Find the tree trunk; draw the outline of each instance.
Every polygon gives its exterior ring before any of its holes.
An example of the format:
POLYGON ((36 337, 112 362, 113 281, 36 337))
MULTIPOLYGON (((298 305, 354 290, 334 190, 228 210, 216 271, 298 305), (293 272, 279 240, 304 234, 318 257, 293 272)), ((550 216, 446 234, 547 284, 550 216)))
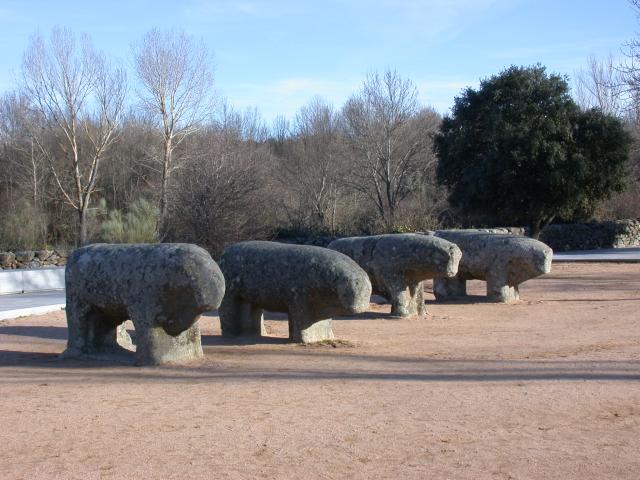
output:
POLYGON ((388 203, 387 224, 387 232, 385 233, 391 233, 396 226, 396 216, 395 205, 394 205, 390 202, 388 203))
POLYGON ((156 225, 157 238, 161 238, 161 232, 163 228, 165 217, 167 202, 167 196, 168 186, 172 156, 172 141, 170 138, 165 140, 162 175, 161 191, 159 205, 159 216, 156 225))
POLYGON ((79 218, 79 241, 81 247, 87 244, 87 205, 86 203, 78 210, 79 218))
POLYGON ((548 226, 554 219, 556 215, 552 215, 546 218, 540 218, 532 221, 530 225, 530 232, 529 236, 534 239, 539 240, 540 235, 542 230, 548 226))
POLYGON ((337 189, 334 188, 333 195, 332 215, 331 220, 331 235, 335 234, 336 228, 336 221, 337 199, 337 189))
POLYGON ((541 219, 536 219, 531 221, 529 228, 529 236, 534 239, 538 240, 541 230, 541 219))
POLYGON ((30 157, 32 170, 31 172, 32 174, 32 186, 33 204, 34 208, 37 208, 38 204, 37 170, 37 166, 35 161, 34 150, 33 139, 31 139, 31 159, 30 157))

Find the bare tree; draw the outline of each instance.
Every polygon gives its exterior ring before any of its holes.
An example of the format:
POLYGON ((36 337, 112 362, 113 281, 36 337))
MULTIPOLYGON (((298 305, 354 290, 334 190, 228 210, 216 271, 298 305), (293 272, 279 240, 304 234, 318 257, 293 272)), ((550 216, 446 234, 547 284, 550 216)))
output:
POLYGON ((290 138, 283 145, 279 153, 282 169, 280 180, 285 190, 290 192, 294 198, 284 204, 289 214, 290 221, 302 228, 313 228, 328 229, 334 233, 336 229, 337 205, 345 171, 345 152, 340 115, 334 111, 333 107, 321 99, 317 98, 299 110, 296 116, 290 138))
POLYGON ((624 80, 619 69, 611 54, 605 60, 599 60, 594 56, 589 57, 587 68, 578 72, 576 79, 576 101, 584 108, 597 108, 608 114, 619 116, 623 115, 625 111, 625 96, 624 80))
POLYGON ((397 71, 386 71, 382 76, 377 73, 368 76, 360 93, 350 98, 343 109, 346 125, 346 134, 354 153, 353 167, 351 172, 352 187, 367 195, 374 203, 387 229, 393 227, 399 205, 419 184, 424 174, 435 162, 431 149, 433 135, 439 123, 439 115, 430 108, 420 109, 417 98, 417 90, 410 80, 401 78, 397 71))
POLYGON ((175 184, 171 191, 172 202, 168 205, 166 228, 170 238, 175 241, 186 241, 196 243, 208 249, 214 256, 218 256, 226 245, 238 241, 265 236, 269 206, 264 196, 265 186, 265 170, 268 166, 269 152, 265 144, 266 132, 255 111, 240 113, 223 104, 219 118, 205 129, 195 134, 185 147, 192 159, 176 172, 175 184))
POLYGON ((4 148, 5 153, 3 157, 8 164, 7 173, 11 173, 17 184, 21 187, 21 191, 27 194, 33 207, 37 208, 41 202, 41 185, 44 178, 45 160, 42 154, 35 144, 34 138, 29 135, 28 125, 37 123, 39 119, 34 117, 27 98, 11 91, 0 99, 0 142, 4 148))
POLYGON ((154 29, 147 33, 139 44, 134 47, 135 69, 141 85, 139 95, 143 108, 159 120, 163 144, 161 164, 161 187, 159 205, 160 217, 158 227, 159 231, 167 209, 167 201, 170 178, 174 168, 173 153, 177 146, 187 137, 200 129, 205 118, 209 111, 212 86, 212 73, 207 49, 203 43, 197 42, 182 32, 169 31, 165 32, 154 29))
POLYGON ((127 210, 128 206, 140 198, 153 199, 160 181, 160 173, 156 160, 159 156, 160 145, 157 141, 157 134, 156 127, 150 119, 136 111, 132 111, 124 116, 118 143, 110 152, 110 161, 103 166, 98 185, 101 196, 107 203, 110 209, 127 210))
MULTIPOLYGON (((635 129, 640 128, 640 38, 637 36, 624 44, 623 53, 625 59, 616 66, 618 85, 620 89, 622 98, 622 102, 625 108, 625 118, 632 123, 635 129)), ((628 0, 634 10, 638 19, 640 20, 640 0, 628 0)))
POLYGON ((31 134, 38 148, 48 161, 56 183, 65 200, 78 214, 78 238, 81 245, 87 243, 87 214, 92 195, 95 191, 100 164, 109 148, 117 140, 117 130, 123 108, 126 88, 125 74, 121 69, 113 68, 108 64, 104 55, 94 50, 88 38, 83 35, 79 49, 72 33, 68 30, 55 28, 48 44, 39 34, 33 37, 23 59, 23 91, 44 121, 31 126, 31 134), (47 134, 55 135, 58 149, 63 158, 56 158, 57 152, 46 141, 47 134))

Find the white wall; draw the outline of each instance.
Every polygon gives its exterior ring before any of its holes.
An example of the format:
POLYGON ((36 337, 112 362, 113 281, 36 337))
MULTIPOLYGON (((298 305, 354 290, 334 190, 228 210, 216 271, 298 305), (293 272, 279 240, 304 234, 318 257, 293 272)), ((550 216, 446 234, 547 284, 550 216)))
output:
POLYGON ((29 269, 0 270, 0 294, 19 293, 23 293, 52 290, 64 290, 65 286, 65 267, 53 267, 51 268, 29 269))

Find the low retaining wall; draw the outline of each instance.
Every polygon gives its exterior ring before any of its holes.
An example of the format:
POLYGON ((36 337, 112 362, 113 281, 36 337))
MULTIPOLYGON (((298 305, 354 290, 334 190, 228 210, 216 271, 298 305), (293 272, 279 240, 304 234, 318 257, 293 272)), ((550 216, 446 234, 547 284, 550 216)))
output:
POLYGON ((58 267, 66 265, 68 252, 64 250, 27 250, 29 251, 5 252, 0 252, 0 270, 25 269, 32 269, 46 267, 58 267))
POLYGON ((606 248, 640 247, 640 220, 619 220, 615 221, 608 221, 577 224, 551 224, 541 231, 540 240, 552 247, 554 251, 590 250, 606 248))
MULTIPOLYGON (((613 248, 640 247, 640 219, 627 219, 622 220, 595 222, 575 224, 552 224, 543 229, 540 235, 540 240, 550 246, 556 252, 580 250, 589 250, 613 248)), ((340 237, 334 236, 320 236, 304 236, 280 238, 275 240, 285 243, 302 244, 326 247, 332 241, 340 237)), ((527 229, 520 227, 498 227, 494 228, 479 228, 478 230, 491 233, 504 234, 527 235, 527 229)))
POLYGON ((55 267, 53 268, 25 269, 5 270, 0 270, 0 294, 25 293, 52 290, 64 290, 65 286, 65 267, 55 267))

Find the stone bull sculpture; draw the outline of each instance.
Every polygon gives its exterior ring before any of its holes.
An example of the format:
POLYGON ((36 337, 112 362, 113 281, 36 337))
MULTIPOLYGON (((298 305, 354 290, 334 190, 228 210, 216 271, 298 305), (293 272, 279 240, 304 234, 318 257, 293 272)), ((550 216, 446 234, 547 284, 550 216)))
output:
POLYGON ((136 365, 146 365, 188 361, 202 355, 199 327, 196 322, 203 312, 217 308, 224 296, 224 279, 218 266, 204 249, 191 244, 121 245, 95 244, 78 249, 70 256, 66 269, 66 311, 69 335, 67 348, 63 356, 72 357, 118 350, 117 337, 127 332, 120 325, 128 319, 132 320, 136 333, 136 365))
POLYGON ((327 248, 342 252, 357 262, 368 274, 373 288, 373 292, 388 299, 392 305, 391 314, 397 316, 406 316, 424 313, 424 290, 423 281, 430 278, 451 277, 457 273, 459 261, 462 255, 460 249, 454 244, 438 237, 415 234, 390 234, 376 236, 341 238, 330 243, 327 248))
POLYGON ((453 279, 434 279, 434 291, 437 301, 466 295, 466 281, 473 279, 484 280, 487 284, 487 296, 490 301, 508 303, 519 299, 519 285, 525 281, 550 272, 553 250, 541 241, 523 236, 489 233, 477 230, 442 230, 434 233, 438 237, 443 238, 458 245, 463 253, 459 266, 458 273, 453 279))
POLYGON ((263 310, 288 313, 290 341, 309 343, 333 338, 331 317, 358 313, 366 310, 369 305, 371 286, 367 275, 353 260, 337 252, 314 246, 291 245, 261 241, 252 241, 235 244, 225 249, 219 263, 225 277, 227 290, 219 311, 222 333, 227 336, 264 334, 263 310))

